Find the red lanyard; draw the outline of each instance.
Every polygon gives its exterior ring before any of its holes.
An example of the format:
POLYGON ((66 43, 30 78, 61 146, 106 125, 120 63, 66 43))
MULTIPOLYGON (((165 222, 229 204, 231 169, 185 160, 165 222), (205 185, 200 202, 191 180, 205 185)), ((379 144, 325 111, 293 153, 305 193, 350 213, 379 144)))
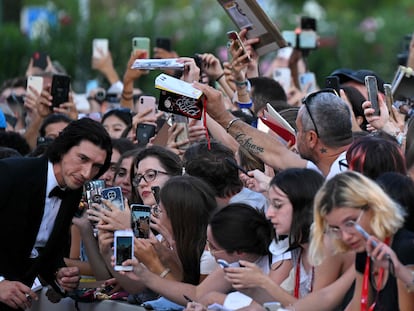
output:
MULTIPOLYGON (((302 251, 301 249, 299 256, 297 260, 296 266, 295 281, 294 296, 295 298, 299 298, 300 282, 301 258, 303 249, 302 251)), ((311 287, 310 292, 314 291, 313 290, 313 285, 314 271, 314 267, 312 267, 311 270, 312 275, 311 276, 311 287)))
MULTIPOLYGON (((373 311, 375 307, 382 284, 384 273, 384 268, 380 268, 377 281, 376 297, 375 300, 369 308, 368 307, 368 294, 369 290, 370 268, 370 263, 371 261, 369 256, 367 254, 362 286, 361 299, 361 311, 373 311)), ((391 238, 387 237, 384 241, 384 243, 388 245, 391 238)))
POLYGON ((203 125, 205 129, 205 133, 207 141, 208 149, 209 150, 211 150, 211 147, 210 138, 207 126, 207 99, 204 95, 203 102, 203 125))

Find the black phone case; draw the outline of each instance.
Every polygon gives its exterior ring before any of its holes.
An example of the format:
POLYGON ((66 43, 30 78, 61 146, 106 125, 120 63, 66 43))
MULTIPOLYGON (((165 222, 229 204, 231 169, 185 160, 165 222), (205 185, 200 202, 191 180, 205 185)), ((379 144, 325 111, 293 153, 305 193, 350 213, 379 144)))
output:
POLYGON ((52 79, 51 92, 51 96, 53 97, 52 102, 52 107, 58 107, 63 103, 68 102, 69 98, 70 81, 70 77, 69 76, 61 75, 53 75, 52 79))
POLYGON ((325 87, 328 88, 334 89, 338 94, 339 96, 340 87, 339 78, 336 76, 328 76, 325 81, 325 87))
POLYGON ((36 67, 41 69, 44 70, 47 68, 47 55, 46 53, 37 51, 38 52, 34 52, 32 56, 33 62, 33 67, 36 67))
POLYGON ((142 124, 138 124, 136 132, 136 136, 139 145, 145 145, 149 142, 150 138, 154 136, 156 127, 154 125, 150 124, 140 123, 142 124))

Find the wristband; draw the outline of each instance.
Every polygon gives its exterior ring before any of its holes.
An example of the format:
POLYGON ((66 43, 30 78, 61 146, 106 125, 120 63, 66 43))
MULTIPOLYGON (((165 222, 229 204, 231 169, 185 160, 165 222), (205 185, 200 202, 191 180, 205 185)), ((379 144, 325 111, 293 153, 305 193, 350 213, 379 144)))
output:
POLYGON ((169 273, 172 271, 168 268, 167 268, 162 272, 161 272, 159 276, 162 278, 165 278, 168 274, 169 273))
POLYGON ((241 87, 246 86, 246 87, 248 86, 248 82, 247 80, 241 81, 239 81, 235 80, 234 82, 236 86, 241 87))
POLYGON ((235 118, 231 120, 230 120, 227 126, 226 127, 226 132, 228 133, 233 124, 237 121, 242 120, 239 118, 235 118))

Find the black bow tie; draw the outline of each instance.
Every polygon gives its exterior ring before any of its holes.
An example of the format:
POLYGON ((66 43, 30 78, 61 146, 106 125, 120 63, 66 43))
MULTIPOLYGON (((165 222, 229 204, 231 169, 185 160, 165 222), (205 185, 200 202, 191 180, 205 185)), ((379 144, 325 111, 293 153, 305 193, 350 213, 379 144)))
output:
POLYGON ((56 187, 52 189, 52 190, 49 194, 49 198, 52 197, 57 197, 61 199, 62 201, 63 199, 67 194, 67 192, 63 190, 58 186, 56 186, 56 187))

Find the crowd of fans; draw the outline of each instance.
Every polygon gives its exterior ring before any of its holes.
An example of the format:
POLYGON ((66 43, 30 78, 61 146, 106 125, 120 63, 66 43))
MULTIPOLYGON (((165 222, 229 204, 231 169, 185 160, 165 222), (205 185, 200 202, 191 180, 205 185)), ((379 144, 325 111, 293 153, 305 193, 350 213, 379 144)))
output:
MULTIPOLYGON (((23 269, 29 269, 32 274, 22 276, 10 262, 19 257, 9 255, 15 245, 4 253, 0 266, 0 310, 29 308, 39 293, 29 289, 36 277, 59 297, 81 298, 83 292, 77 289, 79 282, 99 280, 107 298, 128 297, 129 302, 161 310, 208 310, 208 305, 219 304, 231 310, 271 310, 268 303, 277 302, 287 310, 412 310, 414 303, 414 200, 414 128, 407 104, 398 107, 386 105, 382 79, 371 70, 338 68, 330 74, 339 78, 340 91, 322 87, 312 92, 298 83, 300 74, 313 70, 306 67, 301 49, 288 47, 281 49, 265 75, 260 74, 258 56, 254 48, 259 38, 247 38, 247 29, 239 33, 248 54, 233 41, 228 45, 229 59, 222 63, 217 56, 197 50, 196 57, 181 57, 174 51, 155 47, 150 58, 177 58, 183 69, 164 72, 185 81, 202 92, 204 113, 201 121, 189 117, 184 127, 174 122, 173 114, 160 110, 155 114, 139 106, 139 99, 151 91, 139 89, 139 79, 149 71, 130 68, 135 60, 148 58, 146 51, 134 50, 126 63, 122 79, 115 70, 110 51, 92 59, 92 66, 108 80, 110 89, 94 88, 87 95, 89 108, 80 110, 74 92, 69 93, 68 101, 52 108, 51 83, 53 75, 64 74, 48 56, 46 69, 37 68, 31 60, 24 76, 3 81, 0 91, 0 159, 0 186, 10 189, 9 168, 28 158, 48 159, 47 186, 53 170, 59 188, 86 192, 83 185, 91 179, 103 179, 106 187, 120 187, 125 201, 125 209, 121 210, 108 200, 88 205, 85 197, 72 199, 72 208, 62 203, 55 213, 48 209, 50 188, 39 188, 33 197, 22 192, 18 201, 9 195, 0 205, 0 217, 5 227, 11 214, 7 207, 14 202, 16 230, 29 233, 30 261, 24 252, 18 252, 23 269), (121 264, 133 267, 132 271, 116 271, 113 255, 114 231, 132 229, 130 204, 141 204, 151 207, 150 238, 134 238, 134 257, 121 264), (269 104, 296 130, 296 142, 286 141, 263 124, 269 104), (94 164, 88 173, 80 172, 75 186, 59 178, 55 165, 70 171, 69 164, 86 170, 84 163, 94 160, 94 164), (375 115, 364 84, 365 76, 376 76, 379 88, 379 115, 375 115), (34 225, 17 203, 23 200, 30 201, 37 197, 42 202, 34 225), (292 75, 289 89, 285 90, 272 76, 277 68, 289 68, 292 75), (147 142, 140 142, 137 133, 140 123, 156 126, 155 135, 147 142), (47 263, 42 251, 55 258, 56 280, 40 266, 47 263), (26 85, 28 76, 43 76, 43 87, 40 93, 26 85), (48 252, 48 239, 55 241, 55 226, 59 226, 61 240, 54 247, 60 252, 48 252), (71 134, 75 138, 59 156, 51 156, 71 134), (63 209, 67 209, 72 222, 58 222, 63 209), (44 230, 47 241, 38 247, 44 230), (76 133, 77 125, 89 134, 76 133), (80 153, 82 165, 73 160, 80 153), (229 263, 220 265, 218 259, 229 263)), ((410 45, 407 67, 414 68, 414 38, 410 45)), ((25 178, 19 169, 13 179, 25 178)), ((0 229, 6 239, 11 229, 0 229)))

